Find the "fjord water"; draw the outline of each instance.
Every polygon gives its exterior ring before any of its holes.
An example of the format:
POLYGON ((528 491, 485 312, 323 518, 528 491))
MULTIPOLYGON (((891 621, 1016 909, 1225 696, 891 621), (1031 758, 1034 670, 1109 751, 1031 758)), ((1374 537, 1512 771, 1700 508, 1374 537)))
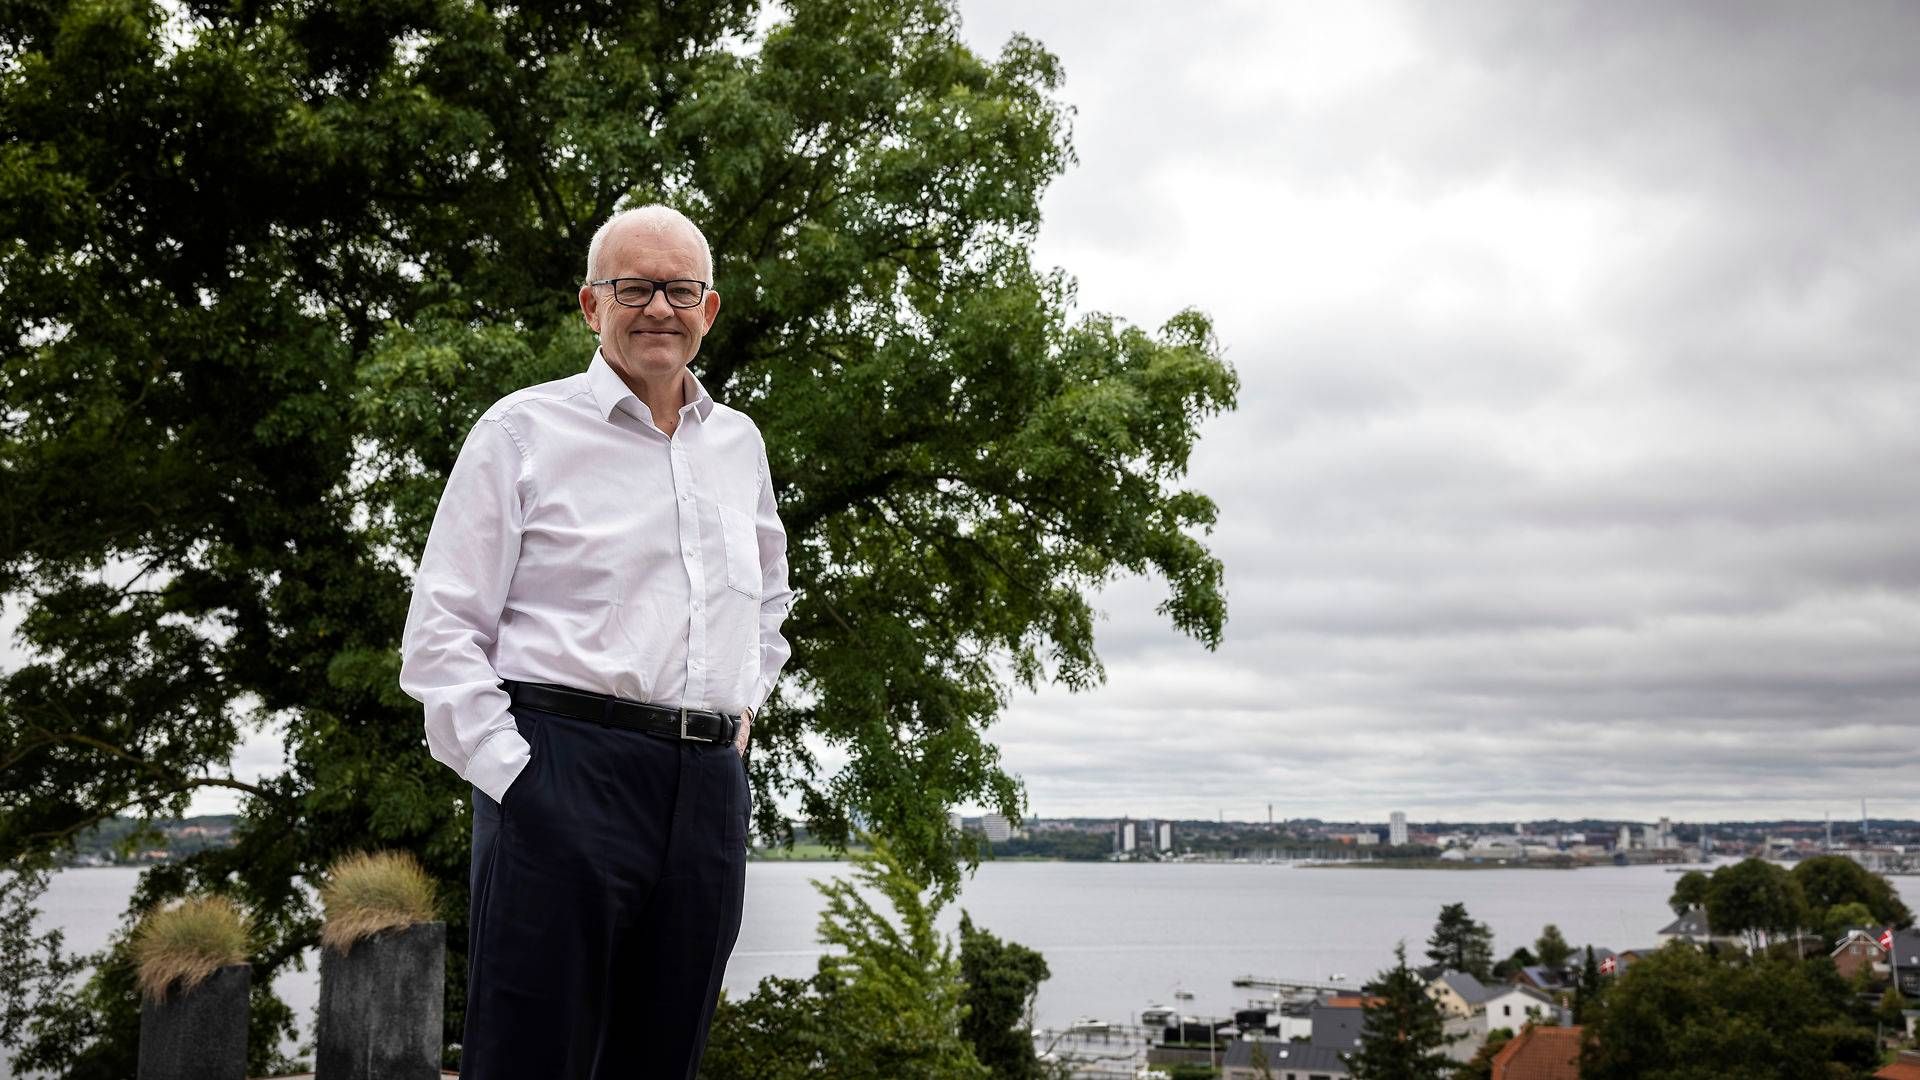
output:
MULTIPOLYGON (((1423 963, 1425 943, 1441 904, 1459 902, 1494 930, 1496 957, 1533 942, 1546 922, 1556 923, 1570 942, 1620 949, 1657 946, 1656 932, 1673 918, 1665 903, 1678 874, 1662 867, 1593 868, 1577 870, 1389 870, 1194 863, 1140 864, 1005 862, 983 864, 939 921, 952 934, 964 907, 977 926, 1042 952, 1053 974, 1040 991, 1035 1018, 1041 1027, 1064 1027, 1083 1015, 1113 1022, 1135 1022, 1142 1007, 1157 1002, 1194 1015, 1228 1016, 1257 992, 1230 985, 1239 974, 1310 980, 1342 975, 1355 987, 1391 963, 1394 944, 1405 940, 1410 960, 1423 963), (1174 1001, 1175 990, 1193 994, 1191 1001, 1174 1001)), ((742 931, 725 980, 730 995, 746 994, 766 975, 806 977, 823 951, 815 938, 821 903, 811 880, 846 875, 847 864, 815 862, 751 862, 742 931)), ((99 948, 119 922, 139 871, 107 868, 62 871, 43 899, 45 924, 66 930, 69 950, 99 948)), ((275 985, 309 1032, 317 993, 317 964, 302 972, 287 971, 275 985)), ((1920 910, 1920 877, 1892 878, 1908 905, 1920 910)))

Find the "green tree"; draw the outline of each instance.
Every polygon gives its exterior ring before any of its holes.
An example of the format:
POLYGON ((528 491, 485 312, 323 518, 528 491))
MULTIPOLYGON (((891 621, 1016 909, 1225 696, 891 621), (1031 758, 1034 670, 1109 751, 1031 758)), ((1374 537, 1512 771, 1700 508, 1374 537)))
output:
POLYGON ((1353 1080, 1437 1080, 1450 1074, 1453 1063, 1443 1050, 1451 1040, 1444 1031, 1444 1019, 1437 1002, 1427 994, 1423 982, 1407 967, 1404 942, 1396 947, 1396 964, 1376 977, 1372 985, 1373 1001, 1366 1006, 1359 1050, 1348 1060, 1353 1080))
POLYGON ((1573 1024, 1583 1024, 1594 1009, 1603 991, 1603 984, 1593 948, 1589 944, 1584 951, 1584 957, 1571 1005, 1573 1024))
POLYGON ((1897 987, 1889 985, 1881 996, 1875 1010, 1874 1018, 1886 1031, 1904 1035, 1906 1028, 1904 1013, 1910 1006, 1897 987))
POLYGON ((1042 955, 1017 943, 1005 942, 988 931, 977 929, 964 911, 960 923, 960 974, 964 984, 961 1034, 972 1047, 975 1056, 997 1080, 1035 1080, 1046 1075, 1036 1054, 1032 1036, 1031 1009, 1040 985, 1050 974, 1042 955))
POLYGON ((1776 936, 1790 933, 1808 924, 1807 904, 1798 883, 1787 870, 1757 858, 1748 859, 1716 869, 1709 880, 1705 903, 1709 927, 1714 934, 1737 934, 1745 937, 1750 951, 1757 951, 1776 936))
POLYGON ((1689 870, 1677 880, 1669 901, 1670 906, 1676 916, 1684 915, 1689 911, 1704 907, 1710 879, 1708 874, 1699 870, 1689 870))
POLYGON ((1524 968, 1539 963, 1539 959, 1526 946, 1519 946, 1507 958, 1494 964, 1491 969, 1491 975, 1494 979, 1505 980, 1517 974, 1524 968))
MULTIPOLYGON (((660 199, 688 209, 712 238, 726 311, 703 347, 698 374, 717 399, 747 405, 767 437, 799 598, 785 629, 796 653, 756 727, 755 785, 797 799, 815 835, 845 843, 855 819, 886 823, 899 857, 950 895, 976 844, 946 829, 947 807, 972 801, 1018 817, 1024 797, 985 732, 1016 685, 1098 683, 1090 592, 1123 572, 1161 577, 1168 621, 1211 648, 1224 630, 1221 566, 1202 543, 1215 506, 1180 484, 1202 420, 1232 406, 1237 385, 1204 316, 1189 310, 1150 333, 1103 314, 1072 318, 1073 283, 1030 262, 1043 190, 1072 158, 1057 60, 1025 37, 987 58, 970 51, 943 0, 801 0, 759 38, 754 0, 697 0, 661 5, 240 4, 49 0, 9 7, 0 27, 0 375, 0 460, 12 512, 0 538, 0 595, 20 598, 28 660, 0 680, 0 860, 51 852, 110 815, 178 816, 197 791, 226 789, 245 800, 236 844, 145 875, 136 907, 198 887, 230 890, 258 916, 256 1022, 278 1023, 270 981, 313 943, 317 920, 300 882, 353 848, 411 849, 464 910, 468 828, 462 783, 421 750, 418 709, 394 684, 410 571, 449 466, 474 416, 504 391, 580 369, 590 348, 572 299, 588 236, 619 205, 660 199), (265 729, 285 741, 287 767, 252 780, 228 769, 240 740, 265 729)), ((47 1027, 21 1059, 73 1077, 132 1073, 132 1008, 97 983, 43 1004, 47 1027)), ((448 1041, 461 1026, 465 927, 457 913, 450 934, 448 1041)), ((278 1037, 255 1037, 254 1072, 272 1072, 278 1037)), ((772 796, 759 801, 763 835, 784 830, 772 796)))
POLYGON ((1873 913, 1866 905, 1856 902, 1846 902, 1826 908, 1823 913, 1816 916, 1810 912, 1810 919, 1818 923, 1827 948, 1831 949, 1843 938, 1851 928, 1876 926, 1877 921, 1873 913))
POLYGON ((1492 978, 1492 934, 1487 926, 1472 919, 1462 902, 1443 905, 1430 940, 1427 955, 1430 961, 1452 970, 1463 971, 1483 980, 1492 978))
POLYGON ((1556 971, 1565 967, 1573 956, 1573 948, 1566 940, 1556 925, 1547 923, 1535 944, 1535 950, 1540 964, 1556 971))
POLYGON ((942 905, 940 894, 918 881, 885 841, 874 839, 870 851, 854 853, 850 877, 815 883, 827 900, 819 926, 819 941, 837 950, 819 958, 817 974, 807 980, 764 978, 755 993, 738 1002, 724 998, 717 1010, 701 1072, 705 1080, 790 1080, 823 1075, 859 1080, 984 1080, 992 1074, 977 1060, 961 1028, 966 1009, 961 964, 933 924, 942 905), (884 902, 889 911, 878 907, 869 895, 884 902))
POLYGON ((1802 961, 1792 957, 1764 954, 1750 961, 1723 962, 1677 942, 1639 960, 1613 982, 1585 1021, 1581 1070, 1583 1080, 1688 1080, 1711 1077, 1793 1080, 1862 1076, 1878 1062, 1871 1031, 1859 1027, 1847 1015, 1847 989, 1824 958, 1802 961))
POLYGON ((1844 856, 1822 855, 1802 860, 1793 867, 1791 875, 1802 891, 1814 925, 1827 926, 1831 909, 1857 905, 1864 907, 1870 912, 1869 918, 1859 921, 1907 928, 1913 924, 1913 915, 1887 879, 1844 856))

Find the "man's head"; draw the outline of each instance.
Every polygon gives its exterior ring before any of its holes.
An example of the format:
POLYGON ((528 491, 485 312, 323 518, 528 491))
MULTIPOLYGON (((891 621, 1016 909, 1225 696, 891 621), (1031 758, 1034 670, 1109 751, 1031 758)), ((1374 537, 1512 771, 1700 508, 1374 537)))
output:
MULTIPOLYGON (((690 219, 668 206, 650 205, 617 212, 598 229, 589 246, 586 283, 580 288, 579 301, 586 320, 599 337, 602 354, 629 385, 676 388, 679 374, 693 358, 719 311, 720 295, 711 289, 712 259, 704 237, 690 219), (700 283, 699 299, 692 307, 676 307, 670 300, 671 289, 655 287, 643 306, 628 306, 615 297, 620 285, 594 283, 629 278, 651 281, 694 281, 700 283)), ((630 299, 636 283, 623 283, 630 299)))

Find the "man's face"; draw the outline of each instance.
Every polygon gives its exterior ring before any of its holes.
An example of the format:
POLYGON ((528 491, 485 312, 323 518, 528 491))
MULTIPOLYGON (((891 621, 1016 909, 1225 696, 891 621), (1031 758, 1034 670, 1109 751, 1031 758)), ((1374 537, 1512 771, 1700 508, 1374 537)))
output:
MULTIPOLYGON (((598 334, 603 356, 627 382, 677 388, 680 374, 697 353, 719 310, 720 294, 709 289, 698 306, 682 309, 669 306, 664 291, 659 289, 644 308, 625 307, 614 300, 611 286, 582 286, 579 303, 590 327, 598 334)), ((677 279, 707 280, 698 240, 681 230, 656 230, 635 224, 620 228, 605 238, 595 278, 639 277, 662 281, 677 279)))

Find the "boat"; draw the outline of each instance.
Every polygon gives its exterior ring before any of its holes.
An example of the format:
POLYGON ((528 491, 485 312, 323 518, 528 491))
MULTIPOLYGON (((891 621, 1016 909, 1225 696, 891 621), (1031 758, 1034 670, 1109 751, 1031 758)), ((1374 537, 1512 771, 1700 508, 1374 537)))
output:
POLYGON ((1140 1021, 1143 1026, 1151 1028, 1164 1028, 1172 1025, 1177 1017, 1176 1011, 1158 1004, 1151 1004, 1140 1013, 1140 1021))

